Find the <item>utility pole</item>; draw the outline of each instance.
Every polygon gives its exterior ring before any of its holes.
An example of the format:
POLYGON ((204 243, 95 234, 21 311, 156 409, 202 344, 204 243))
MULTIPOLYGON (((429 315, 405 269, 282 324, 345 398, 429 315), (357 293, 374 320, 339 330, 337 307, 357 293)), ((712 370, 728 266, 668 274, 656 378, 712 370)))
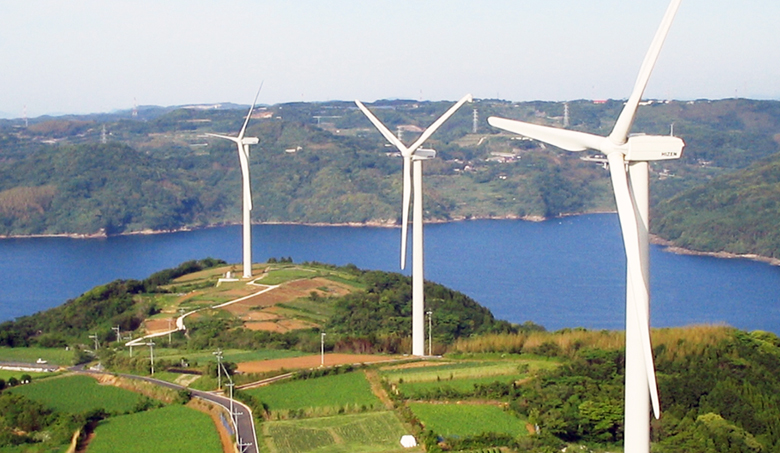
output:
POLYGON ((564 105, 564 121, 563 125, 564 127, 568 127, 569 125, 569 106, 568 102, 565 102, 564 105))
POLYGON ((150 352, 151 370, 151 374, 153 377, 154 373, 154 361, 153 348, 155 344, 154 342, 150 341, 145 344, 150 347, 150 352))
POLYGON ((168 327, 169 333, 168 331, 169 346, 171 346, 172 340, 172 336, 171 323, 172 319, 170 318, 168 318, 168 327))
POLYGON ((324 339, 327 333, 323 332, 321 334, 321 367, 325 366, 324 365, 324 339))
POLYGON ((212 354, 216 356, 217 361, 218 365, 217 364, 218 370, 218 388, 222 389, 221 378, 221 371, 222 364, 221 362, 223 353, 221 349, 218 349, 217 351, 212 354))
POLYGON ((112 327, 112 330, 116 332, 117 336, 117 342, 121 342, 120 326, 114 326, 116 327, 112 327))
POLYGON ((473 116, 472 133, 476 134, 478 130, 478 111, 475 107, 475 109, 473 109, 473 116))
POLYGON ((432 311, 428 310, 430 311, 427 311, 428 319, 428 336, 429 356, 432 356, 432 311))
POLYGON ((90 339, 94 339, 95 345, 95 350, 98 350, 99 348, 99 340, 97 335, 96 333, 94 334, 89 336, 90 339))

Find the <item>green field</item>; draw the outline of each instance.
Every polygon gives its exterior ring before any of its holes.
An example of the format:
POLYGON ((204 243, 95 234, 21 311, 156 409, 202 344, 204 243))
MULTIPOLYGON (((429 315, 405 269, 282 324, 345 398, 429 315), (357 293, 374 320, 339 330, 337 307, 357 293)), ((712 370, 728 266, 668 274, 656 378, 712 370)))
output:
POLYGON ((378 407, 381 403, 372 392, 369 384, 362 372, 353 372, 344 374, 327 376, 313 379, 289 381, 245 391, 269 405, 271 411, 304 409, 311 408, 340 407, 349 405, 355 407, 365 406, 367 408, 378 407))
POLYGON ((444 404, 410 403, 409 406, 414 413, 421 421, 425 427, 442 436, 456 436, 463 437, 481 434, 486 432, 505 433, 514 437, 527 434, 524 421, 504 411, 500 407, 493 405, 465 404, 444 404))
POLYGON ((265 285, 277 285, 288 281, 306 278, 311 278, 320 275, 318 271, 296 268, 290 268, 286 269, 271 270, 261 279, 257 282, 265 285))
POLYGON ((36 381, 28 385, 14 387, 10 391, 40 402, 58 411, 72 413, 82 413, 101 407, 110 413, 122 413, 132 410, 141 399, 141 395, 116 387, 105 385, 101 385, 92 377, 81 375, 72 375, 36 381))
POLYGON ((403 426, 393 412, 378 412, 299 420, 268 422, 263 423, 263 434, 270 453, 298 453, 308 452, 329 453, 405 451, 422 451, 418 449, 403 450, 399 442, 402 435, 407 434, 403 426))
MULTIPOLYGON (((297 357, 305 354, 299 351, 276 349, 261 349, 249 351, 247 350, 227 349, 223 351, 223 360, 238 363, 243 362, 284 358, 297 357)), ((207 362, 216 361, 213 351, 202 351, 198 352, 160 347, 154 347, 155 359, 177 360, 183 358, 192 361, 196 361, 201 364, 207 362)), ((144 351, 148 357, 148 348, 144 351)), ((145 349, 137 349, 137 351, 145 349)))
POLYGON ((507 383, 521 379, 526 375, 514 374, 510 375, 492 376, 477 378, 471 378, 435 381, 415 382, 405 382, 397 386, 405 396, 411 398, 424 398, 426 393, 438 389, 445 389, 450 388, 458 392, 469 392, 473 391, 475 385, 484 385, 491 384, 497 381, 503 383, 507 383))
POLYGON ((175 405, 158 409, 110 418, 100 423, 95 432, 95 437, 89 445, 88 453, 146 453, 150 452, 161 453, 214 453, 222 451, 221 445, 216 428, 209 416, 187 407, 175 405))
POLYGON ((0 379, 7 381, 10 377, 14 377, 18 379, 23 375, 26 374, 30 375, 34 381, 41 378, 46 377, 53 376, 55 373, 39 372, 16 371, 4 370, 0 370, 0 379))
POLYGON ((491 377, 508 376, 518 376, 524 372, 521 368, 524 362, 510 361, 485 362, 481 361, 462 361, 464 362, 447 363, 422 367, 412 368, 388 369, 381 371, 381 375, 391 383, 428 382, 491 377))
POLYGON ((37 359, 41 358, 49 362, 49 364, 60 365, 71 365, 75 353, 71 350, 65 350, 65 348, 51 348, 29 347, 10 348, 8 347, 0 347, 0 361, 35 363, 37 359))

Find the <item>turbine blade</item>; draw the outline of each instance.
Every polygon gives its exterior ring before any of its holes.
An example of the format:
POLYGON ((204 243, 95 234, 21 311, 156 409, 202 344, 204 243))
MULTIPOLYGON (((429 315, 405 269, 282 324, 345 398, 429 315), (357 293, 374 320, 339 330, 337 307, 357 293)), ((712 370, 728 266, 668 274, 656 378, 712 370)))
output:
POLYGON ((249 111, 246 117, 242 127, 239 133, 238 138, 239 142, 243 138, 246 129, 250 118, 263 85, 264 80, 260 85, 249 111))
POLYGON ((671 25, 682 0, 672 0, 665 14, 641 66, 633 91, 619 117, 609 137, 612 142, 618 145, 621 145, 626 142, 632 124, 640 101, 671 25))
MULTIPOLYGON (((247 156, 241 151, 241 146, 239 143, 239 153, 240 165, 242 173, 242 180, 244 201, 246 204, 249 210, 252 210, 251 184, 250 180, 249 165, 247 156)), ((245 145, 247 149, 249 145, 245 145)))
POLYGON ((607 155, 610 169, 610 174, 615 196, 627 261, 628 272, 634 294, 632 298, 633 303, 637 304, 636 308, 637 316, 636 320, 642 342, 642 348, 647 376, 648 386, 654 413, 657 419, 660 415, 660 407, 655 374, 649 328, 649 320, 644 308, 639 302, 642 294, 648 294, 648 286, 641 267, 638 226, 636 214, 631 197, 626 174, 624 156, 619 152, 612 152, 607 155))
POLYGON ((404 144, 377 119, 358 99, 354 101, 359 108, 386 139, 391 143, 397 147, 404 157, 406 157, 411 154, 404 144))
POLYGON ((451 116, 466 102, 471 102, 472 98, 471 94, 467 94, 462 98, 426 129, 416 141, 409 148, 409 152, 411 153, 419 147, 451 116))
POLYGON ((582 132, 567 130, 496 117, 489 117, 488 122, 491 126, 538 140, 558 147, 570 151, 582 151, 586 149, 590 149, 599 150, 605 138, 598 136, 582 132))
POLYGON ((405 269, 408 237, 408 224, 409 210, 411 198, 411 187, 412 183, 411 179, 410 170, 411 156, 405 157, 403 159, 403 186, 402 209, 401 259, 401 269, 405 269))
POLYGON ((239 143, 239 140, 237 138, 229 136, 217 134, 209 133, 204 134, 207 136, 208 136, 220 138, 225 139, 232 141, 236 143, 239 143))

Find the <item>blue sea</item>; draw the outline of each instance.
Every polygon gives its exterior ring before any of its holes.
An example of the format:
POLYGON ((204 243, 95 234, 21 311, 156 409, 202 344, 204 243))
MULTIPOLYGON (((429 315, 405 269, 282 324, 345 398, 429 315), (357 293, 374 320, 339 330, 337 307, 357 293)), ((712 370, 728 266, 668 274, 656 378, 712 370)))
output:
MULTIPOLYGON (((569 327, 596 329, 624 329, 625 317, 625 261, 617 216, 600 213, 538 222, 507 220, 484 220, 425 225, 425 278, 463 292, 491 310, 497 318, 519 323, 531 320, 551 330, 569 327)), ((173 267, 186 260, 213 257, 237 264, 241 261, 241 226, 231 226, 176 233, 116 237, 101 239, 37 238, 0 240, 0 322, 56 306, 96 286, 120 278, 142 279, 163 268, 173 267)), ((750 260, 681 255, 666 252, 658 246, 651 246, 651 326, 666 327, 703 323, 722 323, 748 330, 767 330, 780 334, 780 268, 750 260)), ((256 263, 271 257, 292 257, 295 262, 316 261, 341 265, 352 263, 363 269, 399 271, 400 229, 364 227, 321 227, 290 225, 257 225, 253 227, 253 252, 256 263)))

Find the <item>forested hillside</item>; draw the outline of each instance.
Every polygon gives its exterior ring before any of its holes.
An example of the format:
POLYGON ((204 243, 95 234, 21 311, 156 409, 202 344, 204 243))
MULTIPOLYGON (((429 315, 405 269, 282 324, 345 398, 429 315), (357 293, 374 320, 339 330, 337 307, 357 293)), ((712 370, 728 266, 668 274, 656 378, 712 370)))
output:
MULTIPOLYGON (((208 132, 236 134, 247 111, 234 105, 217 108, 140 108, 138 118, 125 113, 33 119, 26 128, 20 120, 0 120, 0 235, 73 234, 110 235, 147 230, 169 230, 239 222, 241 175, 233 143, 204 136, 208 132)), ((400 217, 401 162, 396 152, 350 102, 282 104, 257 108, 247 132, 261 139, 250 155, 255 222, 342 223, 398 224, 400 217)), ((459 110, 426 144, 437 150, 437 158, 425 164, 426 218, 433 220, 519 217, 538 218, 615 209, 607 173, 598 163, 581 160, 583 153, 568 153, 490 128, 484 121, 492 115, 563 127, 564 103, 480 100, 459 110), (478 117, 476 133, 472 124, 474 109, 478 117)), ((690 216, 684 191, 698 187, 692 194, 710 193, 717 199, 728 200, 722 191, 755 177, 763 160, 777 153, 780 128, 780 103, 773 101, 726 100, 685 102, 653 102, 640 107, 633 132, 665 135, 672 130, 687 142, 683 159, 651 164, 652 203, 657 206, 653 220, 657 234, 689 248, 767 254, 778 248, 778 240, 764 225, 778 224, 777 212, 760 206, 748 217, 725 212, 714 233, 690 216), (747 217, 753 226, 735 245, 725 239, 739 236, 747 217), (729 180, 718 178, 733 173, 729 180)), ((369 106, 391 130, 399 130, 408 144, 451 104, 447 102, 396 101, 378 101, 369 106)), ((582 100, 569 102, 569 129, 608 134, 623 104, 620 100, 597 103, 582 100)), ((763 185, 750 198, 763 197, 763 185)), ((708 215, 721 217, 720 210, 709 210, 708 215)))
POLYGON ((780 258, 780 161, 780 153, 767 158, 744 170, 716 178, 712 182, 683 192, 658 204, 656 210, 655 230, 658 234, 680 246, 695 250, 709 252, 725 251, 738 254, 747 254, 751 253, 773 258, 780 258))

